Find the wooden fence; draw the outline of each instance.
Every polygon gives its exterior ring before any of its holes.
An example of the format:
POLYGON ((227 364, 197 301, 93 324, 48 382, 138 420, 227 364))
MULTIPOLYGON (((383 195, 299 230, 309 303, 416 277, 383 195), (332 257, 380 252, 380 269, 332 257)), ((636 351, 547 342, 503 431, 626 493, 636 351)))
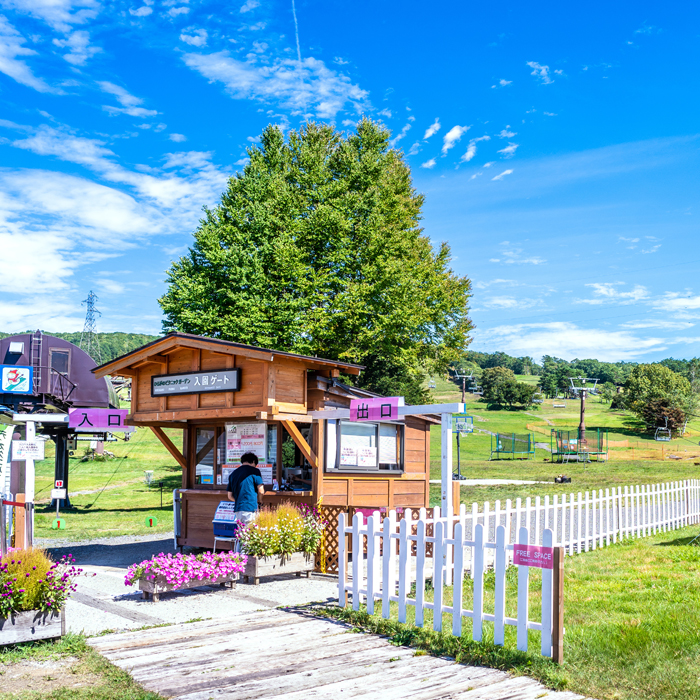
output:
POLYGON ((475 502, 468 511, 464 503, 449 521, 441 516, 438 507, 429 512, 421 508, 417 521, 407 508, 400 522, 393 511, 383 519, 377 511, 366 519, 357 512, 350 523, 345 512, 338 516, 339 605, 346 606, 349 592, 354 610, 364 601, 372 615, 379 600, 383 618, 389 618, 391 602, 397 603, 399 622, 407 621, 407 607, 415 607, 415 625, 423 627, 426 610, 433 610, 433 629, 442 630, 442 612, 452 615, 452 634, 461 635, 463 617, 469 617, 473 620, 472 635, 477 642, 482 639, 484 621, 494 622, 495 644, 503 644, 505 625, 516 625, 518 649, 527 650, 527 629, 541 630, 541 654, 552 657, 552 637, 557 610, 551 570, 544 569, 542 577, 542 620, 530 622, 528 600, 529 568, 518 566, 517 617, 511 618, 505 616, 506 569, 512 560, 516 534, 518 543, 560 548, 562 557, 606 546, 626 538, 643 537, 700 522, 700 480, 617 488, 553 497, 517 499, 514 507, 509 499, 503 509, 497 500, 493 511, 487 501, 481 511, 475 502), (473 610, 463 610, 463 586, 454 585, 452 605, 444 605, 444 586, 463 581, 467 572, 473 580, 473 610), (484 572, 491 567, 495 575, 495 604, 493 613, 484 611, 484 572), (434 594, 433 602, 426 600, 426 579, 432 579, 434 594), (355 554, 349 563, 347 537, 355 554))

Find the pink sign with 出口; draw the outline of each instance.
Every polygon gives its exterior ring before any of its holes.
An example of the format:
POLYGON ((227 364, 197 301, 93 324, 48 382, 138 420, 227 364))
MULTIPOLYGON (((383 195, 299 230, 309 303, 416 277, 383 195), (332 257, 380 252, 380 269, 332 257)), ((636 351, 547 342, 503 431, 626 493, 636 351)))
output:
POLYGON ((548 569, 553 569, 553 548, 549 547, 514 544, 514 564, 516 565, 548 569))
POLYGON ((373 421, 392 420, 390 421, 402 420, 403 416, 399 417, 398 407, 403 405, 403 397, 389 397, 383 398, 358 399, 351 400, 350 409, 350 421, 373 421))

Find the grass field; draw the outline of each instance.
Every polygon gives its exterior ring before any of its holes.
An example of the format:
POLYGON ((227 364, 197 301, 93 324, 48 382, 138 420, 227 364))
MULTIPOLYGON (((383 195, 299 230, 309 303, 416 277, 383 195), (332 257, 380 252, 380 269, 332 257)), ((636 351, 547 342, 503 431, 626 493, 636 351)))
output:
MULTIPOLYGON (((62 538, 78 540, 126 534, 132 535, 172 531, 172 490, 181 486, 181 470, 149 428, 138 428, 129 442, 119 441, 106 444, 105 449, 114 453, 115 458, 102 461, 79 461, 89 442, 78 442, 79 448, 70 460, 69 475, 69 494, 73 508, 63 513, 67 529, 59 531, 62 538), (144 476, 146 469, 154 472, 152 487, 146 486, 144 476), (158 523, 155 528, 148 528, 145 523, 147 516, 155 516, 158 523), (154 484, 163 481, 163 508, 160 507, 160 489, 154 484)), ((37 463, 35 528, 37 537, 58 537, 59 533, 51 528, 56 513, 47 506, 54 478, 54 443, 46 442, 46 460, 37 463)), ((182 431, 175 430, 167 432, 176 445, 181 443, 182 431)))
MULTIPOLYGON (((461 639, 431 632, 433 611, 426 610, 426 632, 395 624, 388 626, 377 616, 348 616, 360 627, 381 632, 439 655, 446 654, 467 662, 504 668, 536 677, 552 687, 563 688, 600 700, 700 700, 700 547, 687 545, 700 528, 695 526, 643 539, 631 540, 565 559, 565 616, 564 665, 558 667, 539 656, 539 632, 529 631, 529 655, 516 652, 516 628, 506 627, 506 648, 493 647, 493 623, 484 622, 484 644, 471 642, 471 625, 468 617, 464 619, 464 633, 461 639)), ((530 619, 539 620, 541 604, 541 576, 534 568, 531 572, 530 619)), ((507 615, 515 617, 516 571, 513 566, 507 574, 507 615)), ((488 573, 485 578, 485 611, 492 611, 494 602, 494 577, 488 573)), ((472 602, 472 583, 466 578, 464 586, 464 607, 470 609, 472 602)), ((451 617, 445 613, 442 629, 451 630, 451 617)), ((444 605, 452 604, 452 590, 447 587, 444 605)), ((415 610, 409 606, 408 613, 411 622, 415 610)))

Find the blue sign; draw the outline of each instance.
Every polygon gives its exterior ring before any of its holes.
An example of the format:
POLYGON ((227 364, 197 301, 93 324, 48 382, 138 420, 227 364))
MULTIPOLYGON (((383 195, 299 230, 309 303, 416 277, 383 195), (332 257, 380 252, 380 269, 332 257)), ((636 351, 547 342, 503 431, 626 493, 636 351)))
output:
POLYGON ((17 394, 33 394, 33 368, 29 366, 5 365, 0 365, 0 393, 17 394))
POLYGON ((473 417, 465 414, 460 414, 455 416, 454 423, 456 432, 465 433, 473 433, 473 417))

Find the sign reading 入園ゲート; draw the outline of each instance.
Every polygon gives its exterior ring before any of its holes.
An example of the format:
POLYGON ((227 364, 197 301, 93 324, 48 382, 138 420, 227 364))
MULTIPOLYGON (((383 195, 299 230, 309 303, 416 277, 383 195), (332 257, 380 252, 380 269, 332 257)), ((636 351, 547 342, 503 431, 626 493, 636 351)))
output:
POLYGON ((28 366, 0 365, 0 393, 29 394, 33 394, 33 368, 28 366))
POLYGON ((553 569, 553 555, 554 551, 552 547, 534 546, 530 545, 514 544, 514 557, 513 564, 523 566, 547 569, 553 569))
POLYGON ((31 441, 21 440, 12 440, 12 461, 23 461, 30 460, 41 461, 45 459, 44 440, 35 440, 31 441))
POLYGON ((125 424, 128 413, 126 409, 73 408, 69 410, 69 427, 77 432, 131 432, 134 428, 125 424))
POLYGON ((231 369, 152 376, 151 381, 151 397, 186 394, 205 393, 228 391, 238 391, 240 387, 240 368, 231 369))
POLYGON ((399 416, 399 406, 404 406, 404 397, 375 397, 377 398, 357 399, 351 400, 350 409, 350 421, 392 421, 403 420, 403 416, 399 416))

